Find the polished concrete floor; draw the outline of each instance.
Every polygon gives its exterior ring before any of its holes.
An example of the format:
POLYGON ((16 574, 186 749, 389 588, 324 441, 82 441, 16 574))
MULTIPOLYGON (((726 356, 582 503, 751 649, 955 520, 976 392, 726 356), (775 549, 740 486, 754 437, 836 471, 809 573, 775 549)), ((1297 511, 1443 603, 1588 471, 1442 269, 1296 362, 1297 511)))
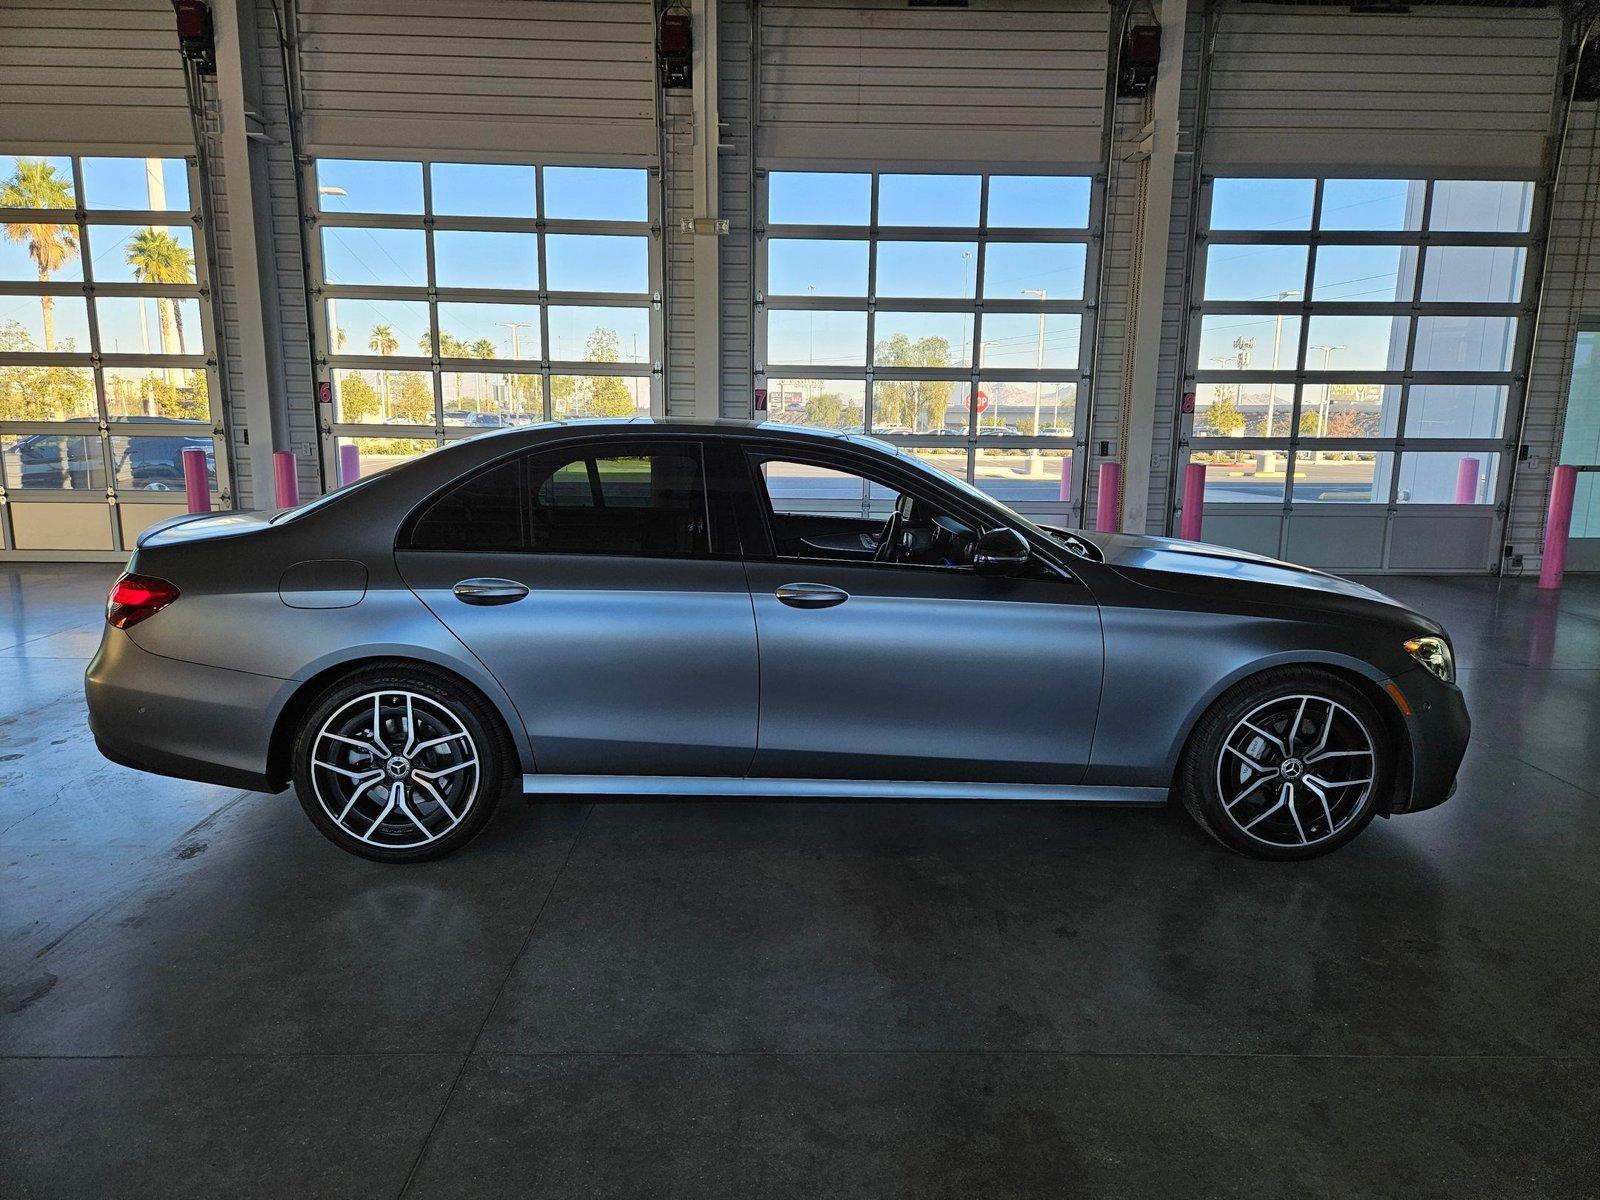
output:
POLYGON ((512 803, 455 859, 387 869, 342 855, 315 833, 293 800, 141 776, 100 760, 85 729, 80 676, 98 638, 108 568, 43 566, 0 571, 0 1196, 459 1197, 1580 1196, 1600 1190, 1600 580, 1573 580, 1559 596, 1489 579, 1379 581, 1452 628, 1477 729, 1456 799, 1437 811, 1376 824, 1347 850, 1309 865, 1264 865, 1226 854, 1173 814, 1001 804, 512 803))

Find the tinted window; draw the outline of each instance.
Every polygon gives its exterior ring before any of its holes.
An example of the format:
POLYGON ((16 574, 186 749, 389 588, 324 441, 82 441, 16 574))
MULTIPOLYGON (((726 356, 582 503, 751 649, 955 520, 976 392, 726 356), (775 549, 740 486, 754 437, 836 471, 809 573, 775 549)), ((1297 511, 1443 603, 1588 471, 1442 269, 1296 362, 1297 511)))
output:
POLYGON ((561 450, 529 455, 469 478, 432 501, 413 524, 404 544, 409 550, 685 556, 709 552, 706 494, 700 455, 695 447, 620 446, 561 450))
POLYGON ((528 546, 527 516, 522 482, 525 460, 515 460, 467 479, 433 501, 413 526, 406 544, 410 549, 467 552, 492 551, 519 552, 528 546))
POLYGON ((530 460, 530 483, 536 490, 531 512, 531 550, 555 553, 682 555, 703 554, 709 550, 704 481, 698 452, 687 448, 636 453, 605 453, 573 457, 570 453, 542 455, 530 460))

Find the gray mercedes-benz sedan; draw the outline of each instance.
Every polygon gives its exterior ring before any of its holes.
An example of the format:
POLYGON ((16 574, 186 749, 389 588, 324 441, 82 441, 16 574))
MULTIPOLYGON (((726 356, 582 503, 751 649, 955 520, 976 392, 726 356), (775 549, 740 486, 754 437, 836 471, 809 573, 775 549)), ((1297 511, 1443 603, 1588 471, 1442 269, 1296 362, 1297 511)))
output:
POLYGON ((480 830, 503 793, 1023 799, 1154 805, 1175 797, 1219 842, 1257 858, 1307 859, 1350 841, 1375 817, 1427 809, 1450 796, 1470 727, 1443 627, 1364 586, 1307 569, 1205 544, 1044 528, 912 456, 865 438, 786 427, 619 421, 547 425, 482 434, 355 483, 296 510, 179 517, 146 531, 110 597, 103 641, 86 675, 91 727, 107 758, 148 771, 274 792, 292 781, 307 815, 328 838, 349 852, 392 863, 432 858, 458 848, 480 830))

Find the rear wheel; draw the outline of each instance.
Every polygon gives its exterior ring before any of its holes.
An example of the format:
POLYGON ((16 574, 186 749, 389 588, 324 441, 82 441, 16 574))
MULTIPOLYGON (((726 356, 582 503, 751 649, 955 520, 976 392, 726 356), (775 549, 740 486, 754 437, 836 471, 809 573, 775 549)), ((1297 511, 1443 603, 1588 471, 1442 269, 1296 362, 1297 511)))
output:
POLYGON ((1369 823, 1393 776, 1392 751, 1375 708, 1358 690, 1334 674, 1311 668, 1292 668, 1265 673, 1235 687, 1221 697, 1195 727, 1181 762, 1176 790, 1181 801, 1202 828, 1233 849, 1258 858, 1289 860, 1313 858, 1349 842, 1369 823))
POLYGON ((350 853, 385 862, 421 861, 446 855, 470 840, 488 820, 505 784, 511 751, 496 714, 482 698, 443 674, 408 668, 371 668, 335 684, 314 701, 300 727, 293 752, 295 786, 302 806, 323 835, 350 853))

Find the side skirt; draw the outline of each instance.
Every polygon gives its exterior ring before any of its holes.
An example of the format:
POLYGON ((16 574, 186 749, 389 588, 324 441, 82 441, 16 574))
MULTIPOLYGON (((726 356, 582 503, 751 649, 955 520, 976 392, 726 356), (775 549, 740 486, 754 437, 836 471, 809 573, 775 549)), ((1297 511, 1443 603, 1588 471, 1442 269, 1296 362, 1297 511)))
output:
POLYGON ((1153 806, 1165 803, 1168 794, 1165 788, 1114 786, 831 779, 600 775, 553 775, 532 773, 523 775, 523 792, 532 795, 589 795, 659 797, 743 797, 748 798, 1056 801, 1068 803, 1153 806))

